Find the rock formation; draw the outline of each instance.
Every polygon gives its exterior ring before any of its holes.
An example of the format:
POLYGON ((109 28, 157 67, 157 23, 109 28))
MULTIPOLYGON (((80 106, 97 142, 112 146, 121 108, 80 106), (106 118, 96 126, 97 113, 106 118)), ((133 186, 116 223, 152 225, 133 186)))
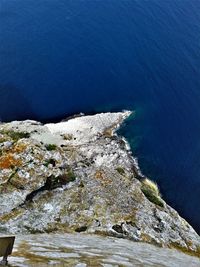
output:
POLYGON ((116 134, 116 128, 132 113, 128 111, 116 113, 106 113, 89 116, 76 117, 60 123, 44 125, 35 121, 16 121, 0 124, 0 233, 24 233, 77 232, 95 233, 151 243, 161 246, 174 247, 196 255, 200 255, 200 238, 191 226, 173 209, 165 203, 160 196, 156 186, 148 180, 143 177, 135 164, 135 160, 125 140, 116 134))

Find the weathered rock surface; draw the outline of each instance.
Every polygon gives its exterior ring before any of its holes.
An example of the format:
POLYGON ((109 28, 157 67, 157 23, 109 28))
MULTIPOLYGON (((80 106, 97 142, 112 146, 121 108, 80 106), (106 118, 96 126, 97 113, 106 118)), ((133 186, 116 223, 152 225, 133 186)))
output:
POLYGON ((15 233, 83 232, 103 234, 156 244, 160 246, 174 247, 200 256, 200 238, 191 226, 173 209, 162 200, 157 201, 143 193, 141 180, 143 178, 135 165, 135 161, 125 141, 115 133, 115 129, 129 116, 131 112, 123 112, 119 113, 107 113, 74 118, 62 123, 44 125, 34 121, 13 122, 0 125, 0 233, 15 233))
POLYGON ((94 235, 84 234, 35 234, 37 235, 17 236, 12 257, 9 257, 9 266, 22 267, 30 267, 37 266, 44 267, 48 266, 65 267, 129 267, 192 267, 200 267, 200 262, 198 258, 189 256, 171 249, 163 248, 159 248, 149 244, 132 242, 128 240, 110 237, 102 237, 94 235))

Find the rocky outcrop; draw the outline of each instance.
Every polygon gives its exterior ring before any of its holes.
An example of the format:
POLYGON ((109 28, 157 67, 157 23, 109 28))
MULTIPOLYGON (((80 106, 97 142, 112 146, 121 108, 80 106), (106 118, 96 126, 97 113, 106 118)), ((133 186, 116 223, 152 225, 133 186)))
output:
POLYGON ((142 241, 168 247, 174 247, 200 256, 200 238, 191 226, 173 209, 162 200, 156 186, 144 179, 137 167, 128 145, 124 139, 116 134, 116 130, 131 113, 127 111, 119 113, 107 113, 73 118, 67 121, 55 124, 42 124, 35 121, 12 122, 0 125, 0 233, 82 232, 95 233, 116 236, 138 241, 142 241))

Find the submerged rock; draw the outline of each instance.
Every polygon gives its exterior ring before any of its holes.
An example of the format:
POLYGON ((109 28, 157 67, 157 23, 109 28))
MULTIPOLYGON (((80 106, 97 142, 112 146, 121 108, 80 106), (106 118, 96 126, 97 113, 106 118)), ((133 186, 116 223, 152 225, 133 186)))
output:
POLYGON ((55 124, 43 124, 33 121, 13 122, 0 125, 0 232, 16 234, 25 233, 74 232, 83 232, 114 236, 139 241, 147 242, 161 246, 174 247, 196 255, 200 255, 200 238, 191 226, 173 209, 162 200, 156 187, 147 181, 140 172, 125 140, 116 134, 116 129, 132 112, 126 112, 98 114, 91 116, 84 116, 70 119, 67 121, 55 124))

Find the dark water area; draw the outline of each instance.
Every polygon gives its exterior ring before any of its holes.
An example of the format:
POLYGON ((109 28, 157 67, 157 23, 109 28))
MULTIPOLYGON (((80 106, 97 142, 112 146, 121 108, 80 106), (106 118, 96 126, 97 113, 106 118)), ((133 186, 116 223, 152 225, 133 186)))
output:
POLYGON ((167 1, 157 0, 146 1, 120 0, 99 1, 79 0, 74 1, 58 0, 0 0, 0 118, 4 121, 19 119, 55 120, 78 112, 91 113, 127 109, 136 110, 135 119, 127 121, 126 126, 119 132, 128 138, 134 153, 138 158, 140 166, 144 174, 156 180, 165 199, 200 232, 200 48, 200 1, 194 0, 171 0, 167 1))

